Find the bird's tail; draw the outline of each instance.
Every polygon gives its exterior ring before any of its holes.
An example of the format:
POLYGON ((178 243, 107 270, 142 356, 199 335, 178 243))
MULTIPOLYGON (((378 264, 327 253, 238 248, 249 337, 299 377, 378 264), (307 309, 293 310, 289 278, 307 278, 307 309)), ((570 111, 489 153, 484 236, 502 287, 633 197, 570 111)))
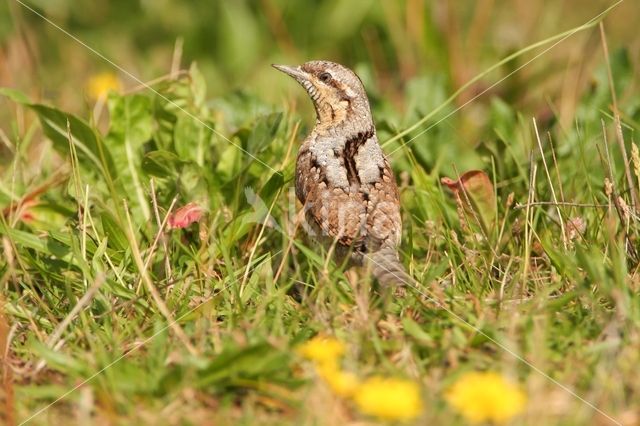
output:
POLYGON ((396 249, 392 247, 382 247, 380 250, 370 253, 365 256, 367 259, 374 276, 382 286, 414 285, 415 281, 406 271, 399 259, 398 253, 396 249))

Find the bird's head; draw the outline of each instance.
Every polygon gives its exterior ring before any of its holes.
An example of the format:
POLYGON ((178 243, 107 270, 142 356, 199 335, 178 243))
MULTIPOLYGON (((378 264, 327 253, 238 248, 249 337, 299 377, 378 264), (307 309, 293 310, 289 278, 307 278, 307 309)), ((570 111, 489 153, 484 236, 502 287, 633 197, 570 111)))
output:
POLYGON ((314 104, 317 114, 317 124, 322 127, 336 127, 346 125, 359 127, 358 123, 367 128, 372 128, 372 120, 367 96, 361 80, 353 71, 337 63, 326 61, 311 61, 299 66, 272 65, 277 69, 291 76, 306 89, 314 104))

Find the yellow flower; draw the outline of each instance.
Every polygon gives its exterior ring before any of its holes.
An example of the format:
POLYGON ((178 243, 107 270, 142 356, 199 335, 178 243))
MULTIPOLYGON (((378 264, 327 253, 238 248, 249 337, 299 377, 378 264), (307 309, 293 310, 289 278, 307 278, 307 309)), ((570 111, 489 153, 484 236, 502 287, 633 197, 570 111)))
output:
POLYGON ((121 89, 121 85, 120 82, 115 74, 108 72, 104 72, 92 76, 87 82, 86 88, 88 95, 95 100, 107 95, 109 91, 113 90, 117 91, 121 89))
POLYGON ((419 388, 417 384, 409 381, 391 378, 373 377, 363 382, 357 389, 353 398, 355 403, 361 412, 386 420, 410 420, 419 416, 422 410, 422 403, 419 388))
POLYGON ((456 381, 445 395, 446 400, 454 407, 469 421, 475 423, 486 421, 492 421, 498 423, 503 423, 522 412, 526 403, 526 395, 515 385, 505 380, 501 375, 491 372, 472 372, 466 374, 456 381))
POLYGON ((307 359, 311 360, 320 365, 330 364, 337 365, 337 361, 345 353, 345 347, 343 343, 336 339, 331 337, 317 336, 297 347, 298 354, 307 359))
POLYGON ((332 363, 325 363, 317 367, 318 374, 328 385, 331 390, 337 395, 341 397, 347 398, 351 397, 359 386, 359 381, 356 375, 350 372, 340 370, 336 364, 332 363))

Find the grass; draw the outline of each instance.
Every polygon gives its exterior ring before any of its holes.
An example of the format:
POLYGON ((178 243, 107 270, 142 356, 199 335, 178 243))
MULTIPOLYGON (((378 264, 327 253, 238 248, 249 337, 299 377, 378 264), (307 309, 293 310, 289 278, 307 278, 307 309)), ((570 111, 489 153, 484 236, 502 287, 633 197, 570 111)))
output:
MULTIPOLYGON (((606 49, 607 33, 591 30, 601 53, 568 114, 564 95, 533 104, 543 112, 532 114, 527 94, 492 91, 457 114, 448 80, 427 72, 408 78, 400 109, 374 76, 377 67, 359 66, 370 94, 378 131, 400 181, 404 224, 402 259, 422 286, 393 299, 360 271, 345 273, 318 248, 307 243, 296 216, 299 209, 291 192, 296 146, 309 129, 309 106, 278 105, 250 92, 230 92, 210 99, 206 75, 196 66, 152 85, 153 90, 119 90, 91 104, 91 110, 74 113, 7 88, 1 90, 9 119, 3 129, 8 155, 1 168, 0 349, 3 355, 0 401, 5 422, 36 424, 95 423, 132 424, 343 424, 376 421, 359 413, 350 401, 334 396, 297 355, 294 347, 319 333, 334 335, 346 345, 344 368, 363 377, 382 375, 409 379, 421 386, 424 411, 415 424, 466 424, 443 397, 458 377, 472 370, 496 371, 519 383, 528 398, 526 409, 513 424, 637 424, 640 386, 636 381, 640 339, 639 210, 633 203, 640 187, 640 160, 634 152, 640 120, 637 64, 625 46, 606 49), (187 228, 168 229, 168 218, 188 202, 205 207, 206 215, 187 228), (477 178, 453 195, 440 178, 456 181, 471 169, 482 169, 487 179, 477 178), (477 114, 481 117, 478 134, 469 131, 477 114)), ((411 69, 410 59, 399 54, 398 69, 411 69)), ((512 63, 495 60, 504 76, 512 63)), ((572 67, 559 92, 572 85, 572 67)))

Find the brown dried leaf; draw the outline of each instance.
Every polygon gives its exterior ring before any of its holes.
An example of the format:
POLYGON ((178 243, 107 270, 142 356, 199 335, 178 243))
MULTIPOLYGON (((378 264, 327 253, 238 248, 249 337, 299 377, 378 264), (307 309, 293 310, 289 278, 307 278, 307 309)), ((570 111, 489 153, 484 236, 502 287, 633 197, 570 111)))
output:
POLYGON ((493 227, 496 215, 496 203, 493 185, 489 177, 484 171, 478 170, 472 170, 466 172, 456 181, 446 177, 441 178, 441 183, 452 191, 459 205, 462 205, 467 212, 472 218, 477 216, 485 230, 490 231, 493 227))

